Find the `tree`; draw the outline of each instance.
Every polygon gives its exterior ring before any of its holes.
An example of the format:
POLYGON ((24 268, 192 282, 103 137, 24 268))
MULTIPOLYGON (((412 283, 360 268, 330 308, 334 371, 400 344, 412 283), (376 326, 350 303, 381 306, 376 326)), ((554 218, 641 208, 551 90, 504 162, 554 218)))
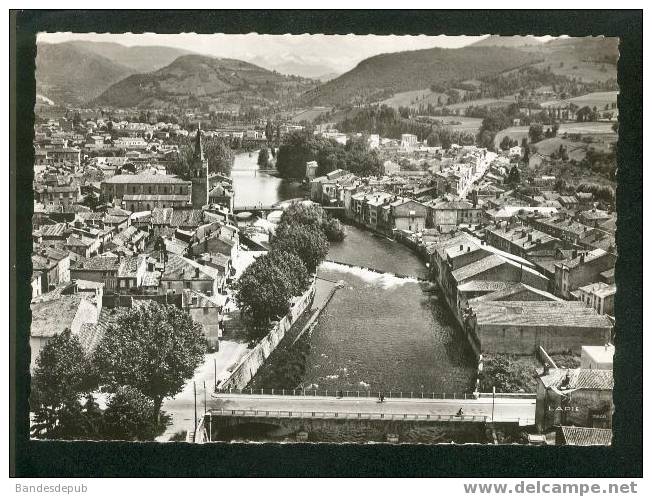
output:
POLYGON ((506 179, 506 183, 513 185, 516 185, 520 183, 520 172, 516 164, 514 164, 510 169, 510 170, 506 179))
POLYGON ((186 313, 172 305, 162 305, 152 301, 130 309, 118 318, 105 334, 94 352, 94 361, 102 376, 102 381, 109 389, 114 390, 121 386, 133 386, 153 401, 153 415, 158 420, 161 404, 166 397, 172 397, 181 391, 186 381, 192 377, 196 368, 201 364, 205 353, 206 345, 202 327, 186 313))
POLYGON ((279 224, 276 230, 273 238, 271 244, 274 249, 288 252, 296 254, 304 263, 309 273, 314 273, 317 267, 324 259, 328 251, 328 242, 324 233, 320 227, 307 225, 291 224, 279 224))
POLYGON ((521 142, 521 146, 523 150, 523 159, 525 163, 528 163, 529 161, 530 154, 530 150, 527 139, 528 138, 524 137, 521 142))
POLYGON ((208 168, 210 173, 219 173, 225 176, 229 176, 230 174, 234 158, 234 154, 232 150, 224 140, 218 138, 214 138, 209 140, 205 140, 203 148, 205 157, 208 162, 208 168))
POLYGON ((236 299, 242 311, 250 315, 258 326, 258 336, 265 335, 267 322, 285 315, 289 311, 291 298, 305 290, 306 284, 308 278, 306 268, 297 255, 273 250, 257 259, 247 267, 234 286, 236 299))
POLYGON ((346 232, 344 227, 338 219, 334 218, 328 218, 323 222, 322 226, 328 241, 337 242, 343 241, 346 236, 346 232))
POLYGON ((77 336, 72 335, 70 329, 66 330, 50 339, 40 352, 32 378, 30 402, 34 418, 32 432, 34 436, 45 438, 66 439, 85 438, 85 433, 81 401, 84 396, 89 394, 97 387, 97 378, 77 336))
POLYGON ((152 416, 154 405, 152 400, 133 387, 127 386, 122 386, 117 388, 115 393, 110 397, 103 415, 102 431, 103 437, 109 440, 120 440, 137 441, 153 440, 160 428, 152 416))
POLYGON ((505 136, 504 136, 499 145, 501 150, 505 151, 510 149, 512 145, 512 141, 508 135, 507 135, 505 136))
POLYGON ((536 143, 542 140, 544 135, 543 128, 541 124, 534 124, 529 127, 528 135, 531 143, 536 143))
POLYGON ((298 224, 316 226, 321 226, 326 215, 322 207, 316 204, 297 201, 291 203, 283 212, 279 221, 279 226, 298 224))
POLYGON ((265 169, 269 167, 269 158, 268 149, 263 147, 259 152, 257 162, 258 166, 262 169, 265 169))

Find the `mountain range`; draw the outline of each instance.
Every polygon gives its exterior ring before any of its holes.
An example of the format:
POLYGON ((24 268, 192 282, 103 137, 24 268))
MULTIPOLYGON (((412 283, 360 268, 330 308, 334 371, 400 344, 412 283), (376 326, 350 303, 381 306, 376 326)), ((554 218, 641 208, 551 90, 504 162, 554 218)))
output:
POLYGON ((37 93, 59 104, 80 106, 100 95, 108 87, 134 73, 153 71, 169 64, 178 57, 190 52, 170 47, 148 46, 140 46, 128 47, 115 43, 79 41, 52 44, 39 42, 37 47, 36 66, 36 77, 37 93))
POLYGON ((616 63, 618 59, 618 40, 614 38, 559 38, 544 42, 530 36, 520 37, 491 36, 471 45, 454 49, 435 48, 382 54, 367 58, 351 70, 336 77, 330 66, 316 58, 297 57, 292 54, 280 54, 274 61, 261 57, 247 57, 258 64, 240 60, 205 56, 170 47, 150 46, 127 47, 119 44, 77 41, 54 44, 38 43, 37 64, 37 93, 59 104, 80 106, 88 104, 121 107, 175 107, 187 104, 207 103, 218 106, 222 103, 281 107, 290 103, 305 106, 342 106, 383 100, 396 93, 430 88, 432 84, 443 85, 500 73, 530 65, 548 69, 555 73, 585 81, 604 81, 616 78, 616 63), (283 75, 289 73, 309 74, 313 79, 283 75))

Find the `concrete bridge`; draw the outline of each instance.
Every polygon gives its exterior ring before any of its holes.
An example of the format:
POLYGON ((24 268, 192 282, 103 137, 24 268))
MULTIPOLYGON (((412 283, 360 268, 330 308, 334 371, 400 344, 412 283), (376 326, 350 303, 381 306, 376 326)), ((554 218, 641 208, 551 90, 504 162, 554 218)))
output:
POLYGON ((472 432, 482 432, 487 424, 499 424, 510 425, 516 428, 534 424, 536 400, 533 395, 491 396, 482 395, 477 398, 470 394, 464 398, 457 394, 456 398, 428 398, 429 394, 413 394, 412 398, 388 397, 381 403, 376 395, 358 396, 312 395, 305 391, 306 395, 293 395, 230 393, 215 393, 207 403, 205 416, 200 422, 196 440, 216 440, 235 430, 255 426, 284 431, 290 434, 312 433, 317 439, 324 435, 363 433, 371 440, 384 441, 388 436, 408 439, 417 431, 429 430, 448 435, 472 432), (462 415, 456 415, 461 407, 462 415))

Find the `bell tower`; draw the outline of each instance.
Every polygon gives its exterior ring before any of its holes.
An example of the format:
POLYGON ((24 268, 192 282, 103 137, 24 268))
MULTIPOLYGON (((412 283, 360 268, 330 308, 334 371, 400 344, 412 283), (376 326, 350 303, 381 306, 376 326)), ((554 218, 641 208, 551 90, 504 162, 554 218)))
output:
POLYGON ((192 189, 191 196, 193 209, 201 209, 204 205, 208 204, 208 162, 204 156, 202 143, 201 124, 199 123, 195 139, 193 157, 191 168, 191 173, 192 189))

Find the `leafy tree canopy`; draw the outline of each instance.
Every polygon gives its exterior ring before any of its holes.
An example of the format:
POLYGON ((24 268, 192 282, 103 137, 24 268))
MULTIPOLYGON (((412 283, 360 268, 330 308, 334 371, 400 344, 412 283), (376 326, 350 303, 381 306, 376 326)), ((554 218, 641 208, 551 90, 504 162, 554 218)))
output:
POLYGON ((206 346, 202 328, 186 313, 174 306, 149 302, 130 309, 119 317, 106 333, 95 351, 94 358, 102 377, 103 383, 111 389, 115 389, 121 386, 133 386, 154 402, 154 414, 158 416, 163 399, 178 394, 182 389, 186 381, 192 377, 195 370, 202 362, 206 346))

